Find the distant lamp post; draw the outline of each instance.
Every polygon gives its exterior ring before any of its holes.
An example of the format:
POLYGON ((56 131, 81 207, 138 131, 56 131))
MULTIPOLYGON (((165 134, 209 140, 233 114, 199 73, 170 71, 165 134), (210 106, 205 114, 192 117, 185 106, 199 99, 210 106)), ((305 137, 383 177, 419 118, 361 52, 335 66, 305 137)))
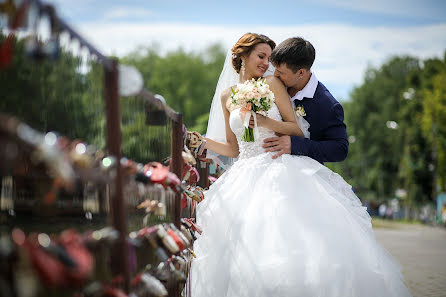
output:
POLYGON ((386 124, 387 128, 392 129, 394 130, 398 128, 398 123, 394 121, 387 121, 386 124))
POLYGON ((412 100, 415 94, 415 90, 412 88, 408 88, 408 90, 403 93, 403 98, 407 100, 412 100))
POLYGON ((349 144, 350 143, 355 143, 356 139, 356 137, 352 135, 348 137, 349 144))

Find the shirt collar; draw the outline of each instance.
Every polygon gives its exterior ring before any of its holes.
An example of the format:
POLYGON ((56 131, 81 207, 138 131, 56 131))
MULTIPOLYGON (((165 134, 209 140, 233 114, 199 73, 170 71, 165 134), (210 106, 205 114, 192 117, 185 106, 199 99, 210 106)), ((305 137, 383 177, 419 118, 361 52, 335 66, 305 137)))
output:
POLYGON ((303 89, 299 91, 292 97, 290 99, 292 102, 297 99, 298 100, 303 100, 303 98, 313 98, 318 84, 318 80, 314 72, 312 72, 310 79, 303 89))

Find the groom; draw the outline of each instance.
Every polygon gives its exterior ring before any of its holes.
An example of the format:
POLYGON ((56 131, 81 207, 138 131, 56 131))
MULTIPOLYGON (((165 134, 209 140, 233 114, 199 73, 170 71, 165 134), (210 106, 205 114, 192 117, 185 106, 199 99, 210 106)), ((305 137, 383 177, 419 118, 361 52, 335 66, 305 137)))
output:
POLYGON ((348 149, 348 141, 342 105, 332 96, 328 90, 316 77, 311 71, 311 67, 315 59, 315 49, 310 42, 300 37, 286 39, 274 49, 271 56, 271 61, 275 68, 274 75, 280 79, 287 88, 288 93, 294 107, 303 107, 306 114, 305 119, 310 125, 310 139, 297 136, 283 136, 264 139, 264 147, 266 152, 278 152, 272 158, 276 158, 283 154, 302 155, 310 157, 322 163, 343 161, 347 157, 348 149))

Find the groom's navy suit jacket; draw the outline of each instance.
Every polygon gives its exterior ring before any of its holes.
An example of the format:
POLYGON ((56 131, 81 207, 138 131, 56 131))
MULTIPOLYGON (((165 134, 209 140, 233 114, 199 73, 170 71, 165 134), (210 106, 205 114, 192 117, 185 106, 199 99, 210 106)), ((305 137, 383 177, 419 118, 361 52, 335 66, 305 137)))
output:
POLYGON ((303 98, 303 100, 294 100, 295 106, 300 105, 304 107, 306 114, 305 118, 310 125, 309 131, 310 133, 310 139, 297 136, 291 136, 291 155, 304 155, 313 158, 321 163, 342 161, 347 157, 349 144, 347 136, 346 127, 344 123, 344 112, 340 103, 333 97, 325 86, 319 81, 313 98, 303 98))

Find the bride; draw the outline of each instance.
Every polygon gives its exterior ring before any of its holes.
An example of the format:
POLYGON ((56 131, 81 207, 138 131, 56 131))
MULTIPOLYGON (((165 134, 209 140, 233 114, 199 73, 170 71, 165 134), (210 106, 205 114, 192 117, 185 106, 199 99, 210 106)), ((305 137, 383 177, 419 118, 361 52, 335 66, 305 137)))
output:
POLYGON ((268 117, 257 115, 258 134, 254 142, 245 142, 241 140, 244 128, 240 115, 241 106, 234 105, 230 97, 232 87, 247 80, 263 77, 269 66, 269 59, 276 44, 264 35, 248 33, 240 38, 226 59, 212 105, 206 141, 206 150, 222 155, 238 159, 210 188, 205 194, 205 199, 197 206, 197 223, 203 228, 203 234, 193 243, 197 258, 193 261, 190 273, 191 292, 193 297, 278 296, 319 296, 324 297, 411 296, 403 282, 399 267, 388 253, 376 242, 372 229, 370 216, 344 180, 317 161, 308 157, 283 154, 273 159, 274 152, 267 152, 262 148, 263 140, 274 137, 275 133, 308 137, 308 125, 298 124, 285 87, 278 78, 271 76, 265 78, 275 97, 275 101, 268 113, 268 117))

